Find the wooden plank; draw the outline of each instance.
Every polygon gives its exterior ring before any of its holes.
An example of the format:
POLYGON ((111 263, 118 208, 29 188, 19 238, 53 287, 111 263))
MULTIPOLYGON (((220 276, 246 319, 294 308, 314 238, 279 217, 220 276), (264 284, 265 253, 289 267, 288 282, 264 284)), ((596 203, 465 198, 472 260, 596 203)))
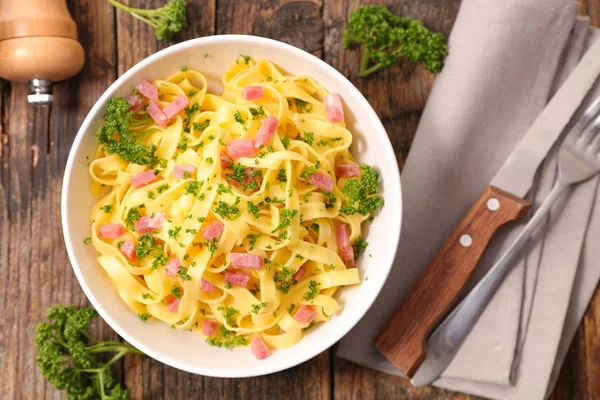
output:
POLYGON ((264 0, 256 1, 221 0, 217 12, 217 34, 250 34, 279 40, 310 52, 318 57, 322 57, 323 43, 323 25, 322 14, 323 0, 300 1, 284 0, 268 1, 264 0))
MULTIPOLYGON (((216 0, 204 0, 202 1, 188 1, 187 13, 188 17, 188 27, 175 35, 170 43, 166 43, 156 39, 153 28, 135 18, 121 10, 117 11, 116 17, 117 23, 117 42, 118 76, 122 74, 137 63, 148 56, 177 42, 214 34, 215 30, 215 12, 216 0)), ((154 0, 150 1, 140 0, 128 0, 121 3, 140 8, 158 8, 165 4, 165 0, 154 0)))
MULTIPOLYGON (((157 40, 152 28, 122 11, 118 10, 116 15, 117 27, 117 53, 118 75, 122 74, 138 62, 157 51, 177 42, 208 35, 215 34, 215 0, 204 1, 198 2, 188 2, 188 28, 175 35, 172 42, 166 43, 157 40)), ((125 371, 124 382, 130 393, 132 399, 169 398, 198 398, 203 391, 203 377, 183 372, 165 365, 146 356, 130 356, 125 359, 125 371)), ((165 4, 163 0, 144 1, 140 0, 124 2, 132 7, 149 8, 159 7, 165 4)))
MULTIPOLYGON (((55 86, 55 107, 34 107, 27 104, 26 96, 29 90, 26 84, 5 85, 3 101, 8 101, 2 108, 2 132, 6 141, 2 146, 0 170, 0 215, 2 219, 0 254, 0 277, 4 304, 9 305, 5 310, 0 325, 1 351, 4 358, 10 360, 9 365, 0 372, 2 392, 0 397, 10 399, 35 399, 59 395, 42 377, 35 364, 35 350, 32 342, 37 322, 44 316, 47 308, 58 303, 82 305, 88 303, 75 279, 67 259, 61 232, 60 217, 60 193, 63 171, 70 145, 85 114, 99 95, 114 78, 116 70, 107 66, 114 53, 114 28, 112 10, 102 2, 79 0, 77 8, 70 4, 79 27, 80 36, 88 59, 83 73, 70 81, 55 86)), ((99 319, 92 334, 107 338, 117 336, 99 319)))

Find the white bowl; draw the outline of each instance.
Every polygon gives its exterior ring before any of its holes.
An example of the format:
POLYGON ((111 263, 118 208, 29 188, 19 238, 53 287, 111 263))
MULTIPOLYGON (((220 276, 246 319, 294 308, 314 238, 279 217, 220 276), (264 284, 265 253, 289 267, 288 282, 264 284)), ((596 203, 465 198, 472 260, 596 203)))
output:
POLYGON ((297 48, 274 40, 244 35, 223 35, 195 39, 169 47, 145 59, 133 67, 112 84, 96 103, 84 121, 76 137, 67 162, 62 191, 62 222, 65 241, 72 266, 80 284, 92 304, 108 324, 122 337, 148 355, 175 368, 198 374, 217 377, 247 377, 273 373, 299 364, 326 350, 344 336, 368 310, 383 286, 394 259, 400 233, 402 204, 399 172, 394 152, 385 130, 373 109, 362 95, 343 75, 321 60, 297 48), (105 112, 105 103, 110 97, 126 95, 142 79, 164 78, 184 65, 202 72, 209 79, 209 92, 218 93, 222 90, 221 75, 240 53, 269 60, 289 74, 295 75, 308 74, 330 91, 339 93, 344 100, 346 121, 355 138, 352 151, 358 160, 375 166, 381 173, 385 205, 368 230, 367 240, 370 244, 358 263, 362 278, 369 278, 360 284, 342 289, 338 296, 342 309, 329 321, 314 328, 295 346, 289 349, 273 351, 270 357, 260 361, 254 358, 249 348, 226 350, 208 346, 200 335, 172 329, 163 322, 152 320, 144 322, 121 300, 109 279, 96 260, 97 254, 94 248, 83 243, 84 238, 90 236, 89 212, 95 201, 89 189, 91 180, 88 174, 86 156, 93 158, 96 146, 95 135, 105 112))

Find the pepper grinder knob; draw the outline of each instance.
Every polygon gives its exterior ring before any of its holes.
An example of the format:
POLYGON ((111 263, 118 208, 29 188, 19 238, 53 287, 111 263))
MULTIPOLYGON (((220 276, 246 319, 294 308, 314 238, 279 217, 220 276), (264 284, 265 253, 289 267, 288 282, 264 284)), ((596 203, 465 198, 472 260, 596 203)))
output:
POLYGON ((28 97, 29 103, 35 105, 45 105, 53 103, 52 83, 67 79, 78 73, 83 67, 85 57, 83 48, 77 40, 77 27, 68 10, 65 0, 0 0, 0 77, 13 82, 29 82, 31 93, 28 97))

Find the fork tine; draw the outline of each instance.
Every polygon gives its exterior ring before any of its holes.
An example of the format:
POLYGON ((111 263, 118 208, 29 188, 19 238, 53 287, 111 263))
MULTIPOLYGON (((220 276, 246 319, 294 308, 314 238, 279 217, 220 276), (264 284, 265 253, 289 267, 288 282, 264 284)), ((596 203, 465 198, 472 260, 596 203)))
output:
POLYGON ((573 135, 579 138, 578 140, 582 143, 588 143, 592 138, 592 136, 589 136, 590 131, 586 129, 590 124, 597 116, 600 111, 600 96, 598 96, 584 112, 580 118, 568 134, 569 136, 573 135))
POLYGON ((591 138, 590 141, 589 150, 595 153, 600 150, 600 115, 598 115, 594 121, 587 126, 586 131, 591 138))

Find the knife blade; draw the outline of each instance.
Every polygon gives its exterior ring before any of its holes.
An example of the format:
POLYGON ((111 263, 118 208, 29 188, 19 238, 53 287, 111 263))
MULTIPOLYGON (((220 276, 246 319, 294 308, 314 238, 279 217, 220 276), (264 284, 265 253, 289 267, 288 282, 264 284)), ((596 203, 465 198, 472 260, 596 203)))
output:
MULTIPOLYGON (((521 141, 507 159, 484 192, 416 283, 376 340, 375 345, 388 360, 418 385, 429 384, 438 377, 450 363, 461 345, 444 334, 444 323, 430 337, 429 335, 455 302, 496 230, 506 222, 520 219, 525 213, 530 204, 523 198, 531 187, 537 169, 575 113, 600 74, 600 58, 596 57, 600 50, 599 40, 588 51, 539 116, 521 141)), ((572 128, 581 130, 582 121, 572 128)), ((592 105, 600 109, 600 101, 592 105)))

